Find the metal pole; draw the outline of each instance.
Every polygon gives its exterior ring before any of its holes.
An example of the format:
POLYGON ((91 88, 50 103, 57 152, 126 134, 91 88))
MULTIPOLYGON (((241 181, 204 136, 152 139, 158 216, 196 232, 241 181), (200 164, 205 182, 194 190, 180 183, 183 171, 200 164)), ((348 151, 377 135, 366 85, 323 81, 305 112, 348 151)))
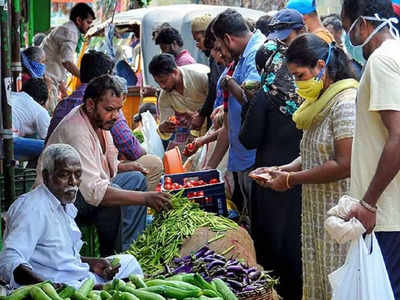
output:
POLYGON ((10 8, 11 15, 11 28, 14 30, 11 30, 11 69, 13 80, 13 91, 19 91, 21 87, 21 79, 20 75, 21 75, 22 68, 20 60, 20 23, 21 9, 20 0, 11 0, 11 10, 10 8))
MULTIPOLYGON (((9 32, 10 26, 9 13, 8 8, 11 6, 7 5, 8 6, 0 7, 1 31, 1 77, 2 84, 1 89, 1 103, 2 109, 3 127, 1 136, 3 141, 4 157, 3 161, 4 179, 4 190, 5 206, 7 207, 15 198, 15 173, 13 149, 13 141, 11 132, 12 124, 11 106, 8 103, 8 95, 11 88, 12 77, 11 76, 11 60, 10 37, 9 32)), ((7 0, 6 3, 9 4, 10 0, 7 0)))

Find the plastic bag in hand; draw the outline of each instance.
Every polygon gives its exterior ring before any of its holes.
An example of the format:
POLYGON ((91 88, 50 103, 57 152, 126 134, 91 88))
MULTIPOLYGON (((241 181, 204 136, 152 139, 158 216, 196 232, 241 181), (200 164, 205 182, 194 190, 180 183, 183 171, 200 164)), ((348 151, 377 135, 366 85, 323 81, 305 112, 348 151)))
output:
POLYGON ((337 270, 329 274, 329 280, 333 291, 332 300, 395 300, 381 251, 374 232, 364 238, 360 236, 360 239, 352 241, 349 251, 347 255, 345 264, 337 270))

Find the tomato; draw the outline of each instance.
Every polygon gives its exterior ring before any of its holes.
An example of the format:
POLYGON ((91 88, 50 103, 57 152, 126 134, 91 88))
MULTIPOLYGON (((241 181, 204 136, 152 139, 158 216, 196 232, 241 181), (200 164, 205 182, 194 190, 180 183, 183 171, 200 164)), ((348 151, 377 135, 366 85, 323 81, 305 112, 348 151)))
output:
POLYGON ((198 186, 201 186, 207 184, 204 180, 199 180, 198 182, 198 186))
POLYGON ((200 191, 198 192, 197 193, 197 197, 204 197, 204 191, 200 191))
POLYGON ((219 183, 219 180, 216 178, 214 178, 210 180, 209 183, 210 184, 214 184, 219 183))
POLYGON ((194 186, 190 183, 190 182, 186 182, 183 187, 186 188, 190 188, 194 186))
POLYGON ((180 189, 183 187, 181 185, 177 183, 173 183, 172 185, 172 189, 175 190, 180 189))
POLYGON ((192 192, 189 192, 188 194, 188 198, 192 198, 196 195, 193 195, 196 193, 192 192))
POLYGON ((165 177, 164 180, 165 183, 169 183, 172 184, 172 178, 170 177, 165 177))
POLYGON ((161 192, 161 184, 159 183, 156 188, 155 191, 157 192, 161 192))
POLYGON ((193 152, 194 148, 194 144, 193 143, 189 143, 186 147, 187 147, 188 151, 193 152))
POLYGON ((168 183, 164 184, 165 191, 166 190, 171 190, 172 188, 172 184, 171 183, 168 183))
POLYGON ((195 180, 190 180, 189 182, 193 187, 198 186, 198 182, 195 180))
POLYGON ((178 124, 178 122, 175 116, 170 116, 169 118, 169 122, 170 122, 176 125, 178 124))

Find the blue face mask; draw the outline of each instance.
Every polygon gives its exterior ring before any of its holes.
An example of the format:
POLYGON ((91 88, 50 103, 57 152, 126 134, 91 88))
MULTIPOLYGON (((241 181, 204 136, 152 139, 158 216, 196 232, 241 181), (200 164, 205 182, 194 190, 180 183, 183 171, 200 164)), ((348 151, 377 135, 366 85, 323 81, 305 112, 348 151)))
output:
POLYGON ((344 34, 344 44, 349 55, 360 64, 363 66, 365 65, 366 61, 363 55, 363 51, 361 47, 359 46, 354 46, 351 44, 349 34, 345 33, 344 34))
POLYGON ((21 61, 23 66, 28 70, 32 77, 33 78, 43 78, 44 74, 45 74, 46 66, 40 62, 34 61, 30 59, 22 52, 21 55, 21 61))
MULTIPOLYGON (((395 18, 388 18, 388 19, 379 17, 379 14, 375 14, 375 16, 374 17, 368 16, 362 16, 356 19, 351 26, 346 36, 348 37, 346 47, 350 46, 350 49, 354 50, 356 48, 360 48, 362 54, 362 48, 369 43, 369 42, 380 30, 386 26, 390 27, 389 28, 390 34, 394 37, 392 38, 398 39, 400 38, 399 31, 395 28, 394 24, 398 24, 398 20, 395 18), (359 45, 354 45, 351 40, 350 35, 351 31, 356 27, 359 22, 360 18, 369 21, 376 21, 381 22, 381 24, 375 28, 375 30, 370 34, 366 40, 359 45)), ((365 65, 365 60, 363 54, 362 57, 364 59, 364 63, 365 65)), ((357 58, 353 56, 358 62, 359 57, 357 60, 357 58)), ((355 54, 358 56, 359 52, 355 54)), ((356 50, 354 51, 359 51, 360 50, 356 50)))

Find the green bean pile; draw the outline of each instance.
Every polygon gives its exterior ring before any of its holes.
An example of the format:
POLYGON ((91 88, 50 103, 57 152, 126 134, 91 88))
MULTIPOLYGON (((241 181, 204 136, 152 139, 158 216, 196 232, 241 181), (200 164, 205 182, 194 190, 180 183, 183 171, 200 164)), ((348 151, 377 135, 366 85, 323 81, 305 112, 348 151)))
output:
POLYGON ((130 247, 127 253, 135 256, 146 275, 153 275, 163 271, 165 265, 170 264, 174 258, 180 257, 179 251, 185 239, 193 235, 198 228, 207 227, 214 232, 221 233, 239 227, 236 223, 226 218, 217 216, 200 209, 198 204, 191 202, 185 197, 183 197, 183 190, 171 197, 173 209, 155 214, 153 221, 130 247))

